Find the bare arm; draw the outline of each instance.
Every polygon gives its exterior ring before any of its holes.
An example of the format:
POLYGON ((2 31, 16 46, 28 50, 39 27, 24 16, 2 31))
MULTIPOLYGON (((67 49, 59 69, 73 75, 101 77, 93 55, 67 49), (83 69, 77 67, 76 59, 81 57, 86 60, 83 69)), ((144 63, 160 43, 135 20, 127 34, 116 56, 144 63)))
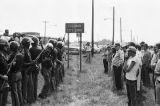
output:
POLYGON ((130 72, 130 71, 134 66, 136 62, 134 61, 132 61, 130 66, 127 68, 126 72, 130 72))

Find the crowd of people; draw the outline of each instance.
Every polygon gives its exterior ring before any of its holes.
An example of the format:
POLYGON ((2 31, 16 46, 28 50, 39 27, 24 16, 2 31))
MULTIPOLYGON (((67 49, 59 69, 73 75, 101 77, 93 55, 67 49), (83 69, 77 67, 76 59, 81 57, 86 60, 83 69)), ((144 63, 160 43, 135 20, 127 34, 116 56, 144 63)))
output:
POLYGON ((144 42, 139 43, 141 44, 136 44, 133 42, 129 42, 127 45, 122 47, 119 42, 114 44, 116 45, 112 46, 108 46, 105 51, 103 60, 104 66, 104 73, 105 73, 112 77, 113 84, 112 89, 118 93, 122 93, 122 89, 126 88, 128 100, 128 106, 137 106, 137 102, 141 102, 142 101, 138 100, 143 94, 144 88, 153 88, 155 92, 153 92, 155 96, 155 105, 160 106, 160 93, 159 95, 160 89, 160 43, 158 43, 154 46, 148 46, 148 44, 144 42), (124 87, 124 84, 126 84, 126 87, 124 87))
POLYGON ((44 99, 51 94, 51 93, 56 91, 58 86, 62 82, 65 75, 64 65, 63 62, 64 44, 62 39, 49 39, 49 40, 45 47, 43 47, 44 45, 40 43, 39 44, 40 40, 36 37, 35 36, 29 37, 24 37, 20 40, 14 38, 10 39, 8 35, 8 30, 6 30, 4 34, 0 37, 0 106, 6 106, 7 102, 8 93, 11 92, 12 106, 23 106, 26 104, 30 104, 34 103, 37 99, 37 98, 44 99), (41 72, 42 75, 44 80, 44 84, 40 94, 38 96, 37 92, 38 80, 38 76, 41 72))

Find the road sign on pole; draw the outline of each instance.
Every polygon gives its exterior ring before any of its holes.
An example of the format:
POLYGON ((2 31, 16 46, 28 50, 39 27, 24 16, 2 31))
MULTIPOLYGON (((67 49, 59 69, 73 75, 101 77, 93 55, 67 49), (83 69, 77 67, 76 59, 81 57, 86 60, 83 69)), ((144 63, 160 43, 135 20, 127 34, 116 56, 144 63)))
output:
POLYGON ((77 37, 80 37, 80 71, 81 73, 82 64, 81 60, 82 62, 82 53, 81 55, 82 47, 82 33, 84 33, 84 23, 66 23, 65 26, 65 32, 68 33, 68 69, 69 67, 69 33, 77 33, 77 37))
POLYGON ((68 33, 84 33, 84 23, 66 23, 65 28, 65 32, 68 33))

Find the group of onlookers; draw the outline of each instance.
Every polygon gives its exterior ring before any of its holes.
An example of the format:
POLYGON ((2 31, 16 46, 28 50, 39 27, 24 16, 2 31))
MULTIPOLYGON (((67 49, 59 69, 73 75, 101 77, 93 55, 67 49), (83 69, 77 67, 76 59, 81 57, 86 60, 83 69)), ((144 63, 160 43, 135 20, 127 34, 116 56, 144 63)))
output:
POLYGON ((147 46, 149 45, 144 42, 139 43, 141 44, 136 44, 130 41, 127 45, 122 47, 118 42, 114 45, 108 46, 105 51, 103 60, 104 66, 104 73, 105 73, 112 77, 113 87, 113 89, 117 91, 117 93, 122 93, 122 89, 126 87, 123 86, 125 81, 126 86, 128 101, 128 106, 136 106, 139 98, 137 98, 144 94, 143 93, 144 88, 153 88, 155 92, 155 101, 156 105, 160 105, 160 79, 160 44, 158 43, 154 46, 147 46))

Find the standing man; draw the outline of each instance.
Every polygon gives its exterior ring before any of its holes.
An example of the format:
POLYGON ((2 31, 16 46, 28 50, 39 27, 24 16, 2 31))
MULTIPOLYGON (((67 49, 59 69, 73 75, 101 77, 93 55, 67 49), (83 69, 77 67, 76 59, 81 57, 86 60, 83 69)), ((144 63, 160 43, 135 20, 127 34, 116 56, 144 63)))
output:
POLYGON ((155 67, 154 73, 155 75, 155 99, 156 105, 154 106, 160 106, 160 94, 159 96, 160 92, 160 55, 158 52, 159 57, 158 55, 159 58, 155 67))
POLYGON ((114 74, 116 89, 119 90, 117 91, 122 90, 122 84, 123 86, 122 81, 122 69, 124 61, 124 54, 122 50, 120 49, 120 45, 121 44, 117 43, 115 45, 116 52, 115 56, 114 56, 112 61, 114 74))
POLYGON ((86 63, 91 63, 91 49, 90 42, 87 42, 86 47, 86 52, 87 56, 86 63))
POLYGON ((6 106, 7 102, 8 92, 9 89, 7 88, 9 87, 8 84, 9 83, 3 83, 6 82, 8 81, 7 71, 8 71, 7 56, 8 42, 6 40, 2 39, 0 39, 0 106, 6 106))
POLYGON ((104 56, 103 61, 104 69, 104 73, 107 74, 108 74, 108 46, 105 50, 105 52, 103 56, 104 56))
POLYGON ((24 37, 21 42, 23 49, 24 61, 23 65, 22 78, 22 92, 25 105, 27 103, 32 103, 34 99, 33 94, 33 85, 32 78, 32 74, 31 70, 32 72, 32 67, 35 63, 32 61, 31 56, 29 50, 30 44, 31 42, 29 38, 25 37, 24 37))
POLYGON ((145 43, 142 47, 142 48, 144 51, 144 53, 142 59, 142 81, 144 86, 149 86, 150 84, 150 80, 149 73, 151 58, 151 54, 148 50, 148 45, 146 44, 145 43))
POLYGON ((132 46, 130 48, 129 46, 128 53, 129 59, 127 60, 127 64, 124 68, 124 69, 126 73, 126 86, 127 90, 128 102, 128 106, 137 106, 137 98, 136 100, 137 96, 137 79, 139 72, 138 73, 139 65, 139 61, 137 56, 136 55, 136 48, 132 46))
POLYGON ((111 73, 112 69, 111 71, 112 59, 112 55, 113 55, 111 46, 108 46, 108 56, 107 54, 108 62, 108 76, 111 76, 112 72, 111 73))
POLYGON ((44 84, 42 89, 41 92, 38 97, 42 99, 46 98, 49 94, 51 81, 50 78, 51 80, 51 73, 53 64, 52 61, 52 55, 51 54, 53 49, 53 45, 51 43, 47 43, 47 45, 44 52, 43 52, 42 56, 41 60, 42 58, 42 66, 41 73, 44 79, 44 84))
MULTIPOLYGON (((36 62, 39 64, 36 64, 33 66, 32 73, 33 89, 34 99, 33 101, 35 102, 37 99, 37 93, 38 79, 38 75, 40 70, 40 66, 39 63, 41 62, 36 62)), ((32 61, 33 60, 34 60, 38 57, 41 52, 41 49, 37 46, 39 45, 39 41, 37 37, 32 37, 32 39, 33 43, 32 44, 31 42, 32 46, 29 51, 30 51, 32 61)))
POLYGON ((21 84, 22 78, 21 72, 22 70, 23 60, 23 56, 19 51, 18 53, 19 46, 18 42, 14 41, 11 41, 10 44, 10 53, 11 51, 9 58, 8 63, 12 63, 10 62, 14 61, 14 64, 12 64, 12 69, 11 67, 9 74, 8 72, 9 78, 9 79, 11 90, 12 106, 23 106, 22 90, 22 82, 21 84))

